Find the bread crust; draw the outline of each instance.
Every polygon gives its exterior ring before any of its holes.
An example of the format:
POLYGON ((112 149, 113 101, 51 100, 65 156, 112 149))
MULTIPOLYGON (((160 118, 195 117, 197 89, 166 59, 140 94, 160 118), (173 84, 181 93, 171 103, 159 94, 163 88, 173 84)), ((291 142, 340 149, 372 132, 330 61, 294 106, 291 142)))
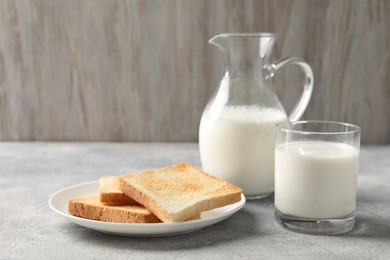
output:
POLYGON ((119 188, 119 181, 118 176, 105 176, 100 178, 99 184, 100 188, 100 192, 99 194, 100 198, 100 202, 108 206, 118 206, 125 205, 138 204, 137 202, 122 192, 119 188))
POLYGON ((149 197, 143 193, 143 192, 127 182, 124 178, 119 178, 120 182, 120 189, 126 194, 131 194, 132 198, 140 204, 144 206, 144 207, 148 209, 161 220, 164 222, 169 219, 169 215, 167 211, 163 208, 161 208, 157 202, 152 198, 149 197))
POLYGON ((172 166, 131 174, 126 174, 119 177, 120 189, 126 194, 147 208, 160 219, 164 222, 180 222, 200 213, 205 211, 235 203, 241 200, 242 189, 216 177, 210 175, 200 170, 188 163, 184 162, 172 166))
POLYGON ((107 206, 101 203, 98 196, 83 198, 73 199, 68 202, 68 210, 69 214, 79 217, 96 220, 107 222, 126 223, 157 223, 161 222, 157 217, 148 210, 140 205, 139 204, 135 205, 119 206, 107 206))

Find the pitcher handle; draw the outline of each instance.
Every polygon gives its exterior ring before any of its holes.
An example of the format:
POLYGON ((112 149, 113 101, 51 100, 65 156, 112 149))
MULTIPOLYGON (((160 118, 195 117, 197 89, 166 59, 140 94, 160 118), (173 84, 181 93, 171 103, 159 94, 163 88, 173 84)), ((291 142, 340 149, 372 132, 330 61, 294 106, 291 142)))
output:
POLYGON ((288 117, 290 122, 298 121, 304 112, 310 100, 313 88, 314 80, 313 73, 310 66, 302 59, 297 57, 286 57, 288 58, 283 58, 269 65, 267 69, 269 77, 273 77, 275 72, 286 65, 293 64, 299 65, 305 73, 305 83, 303 92, 298 102, 288 117))

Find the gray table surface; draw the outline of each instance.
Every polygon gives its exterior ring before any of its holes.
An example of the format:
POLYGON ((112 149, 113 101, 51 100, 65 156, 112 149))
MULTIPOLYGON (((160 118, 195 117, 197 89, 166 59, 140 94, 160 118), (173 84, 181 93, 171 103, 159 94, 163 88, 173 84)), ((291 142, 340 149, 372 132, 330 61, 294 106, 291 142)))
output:
POLYGON ((262 258, 269 259, 390 259, 390 146, 372 146, 362 147, 360 159, 360 170, 358 184, 357 223, 353 232, 339 236, 318 236, 301 234, 288 231, 276 225, 273 220, 273 197, 258 201, 248 201, 243 209, 225 221, 190 234, 161 238, 132 238, 107 235, 75 225, 49 209, 48 200, 51 194, 60 189, 71 185, 96 180, 103 175, 113 175, 169 165, 182 161, 187 161, 200 167, 197 143, 21 143, 0 143, 0 259, 105 259, 111 257, 118 259, 200 258, 205 259, 237 258, 254 259, 262 258))

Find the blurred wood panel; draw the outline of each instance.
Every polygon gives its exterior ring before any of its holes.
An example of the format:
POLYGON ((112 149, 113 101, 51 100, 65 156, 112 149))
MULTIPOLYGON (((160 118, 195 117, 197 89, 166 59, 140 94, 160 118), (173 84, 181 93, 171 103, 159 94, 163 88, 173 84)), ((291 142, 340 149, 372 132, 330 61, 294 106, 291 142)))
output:
MULTIPOLYGON (((210 37, 221 32, 242 32, 275 31, 279 36, 273 57, 300 56, 312 65, 315 75, 315 91, 304 118, 348 121, 362 126, 364 141, 370 143, 390 143, 390 122, 388 114, 390 110, 390 23, 389 19, 390 5, 387 0, 325 1, 313 0, 276 1, 198 0, 149 0, 115 1, 45 0, 28 1, 1 0, 0 5, 0 140, 121 141, 196 141, 199 121, 204 106, 218 83, 221 71, 221 62, 218 50, 206 43, 210 37)), ((301 76, 297 68, 291 67, 275 76, 275 86, 288 110, 293 106, 301 90, 301 76)))
POLYGON ((207 40, 217 33, 228 31, 262 31, 263 19, 254 10, 263 10, 262 2, 254 1, 180 1, 165 0, 161 1, 144 0, 126 1, 81 1, 77 0, 63 1, 43 1, 0 1, 0 72, 1 77, 0 138, 10 140, 58 140, 147 141, 197 141, 198 124, 203 107, 218 81, 220 64, 218 53, 207 44, 207 40))
MULTIPOLYGON (((275 57, 293 56, 301 56, 312 66, 315 78, 315 84, 312 98, 303 118, 350 122, 359 125, 362 129, 362 142, 367 143, 390 143, 390 1, 347 0, 339 1, 306 0, 288 1, 279 0, 269 1, 270 23, 270 30, 278 32, 280 37, 275 52, 275 57)), ((275 83, 279 94, 287 107, 292 108, 299 94, 298 90, 302 80, 298 69, 288 69, 276 76, 275 83)))

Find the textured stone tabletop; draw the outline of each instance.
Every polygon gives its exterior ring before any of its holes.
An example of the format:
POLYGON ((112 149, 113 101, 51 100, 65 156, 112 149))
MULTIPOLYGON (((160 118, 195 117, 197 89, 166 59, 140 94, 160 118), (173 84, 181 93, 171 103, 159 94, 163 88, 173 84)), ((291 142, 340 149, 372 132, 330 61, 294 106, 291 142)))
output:
POLYGON ((353 232, 339 236, 317 236, 294 233, 281 228, 273 222, 273 197, 258 201, 249 201, 243 209, 225 221, 193 233, 171 237, 159 238, 135 238, 111 236, 78 226, 52 211, 47 204, 50 195, 60 189, 71 185, 95 180, 104 175, 115 175, 125 172, 131 172, 173 164, 182 161, 187 161, 200 167, 197 144, 133 143, 0 143, 0 259, 129 259, 162 259, 179 258, 214 259, 234 259, 238 258, 255 259, 390 259, 390 146, 379 146, 361 147, 360 168, 358 184, 357 223, 353 232))

